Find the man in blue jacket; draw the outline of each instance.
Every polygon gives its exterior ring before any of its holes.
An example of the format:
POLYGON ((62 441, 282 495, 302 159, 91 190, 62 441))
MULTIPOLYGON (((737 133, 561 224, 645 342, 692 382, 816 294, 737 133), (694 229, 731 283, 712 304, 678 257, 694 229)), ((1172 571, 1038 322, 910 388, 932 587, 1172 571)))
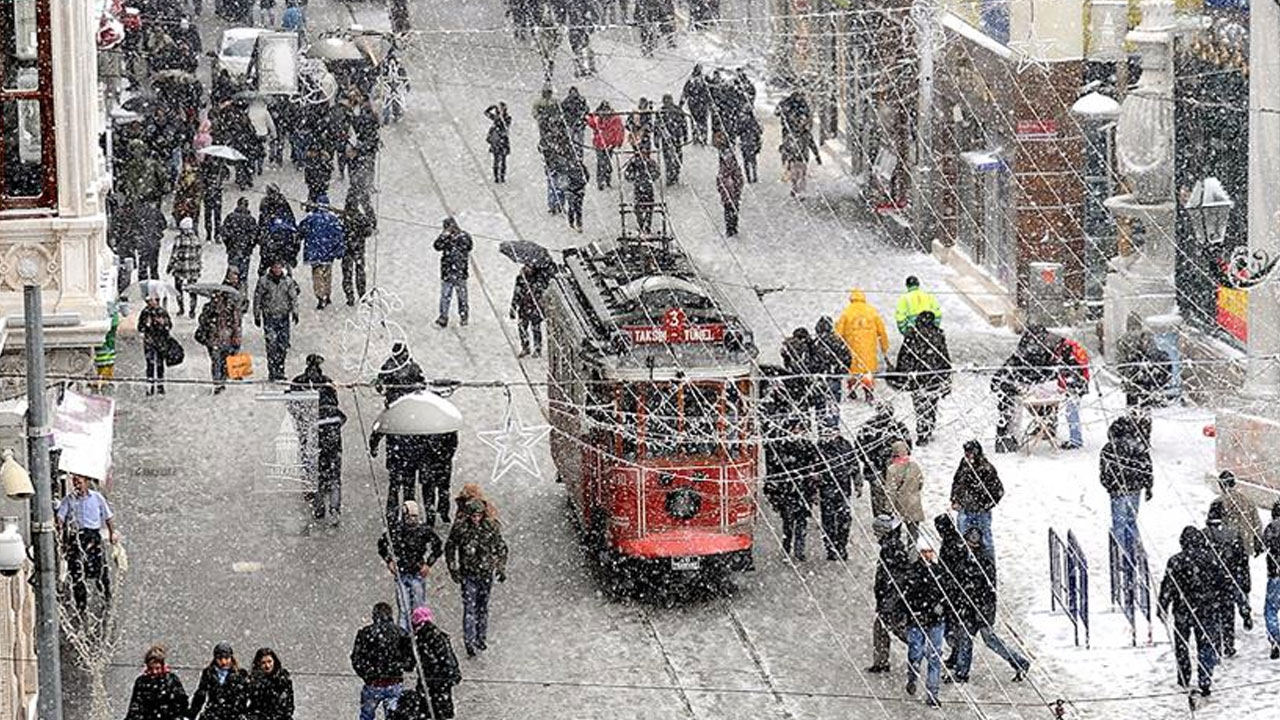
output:
POLYGON ((327 195, 319 194, 309 213, 299 223, 299 231, 303 244, 304 262, 312 266, 313 291, 318 301, 317 311, 331 304, 332 272, 332 262, 342 259, 345 254, 345 235, 342 223, 329 206, 327 195))

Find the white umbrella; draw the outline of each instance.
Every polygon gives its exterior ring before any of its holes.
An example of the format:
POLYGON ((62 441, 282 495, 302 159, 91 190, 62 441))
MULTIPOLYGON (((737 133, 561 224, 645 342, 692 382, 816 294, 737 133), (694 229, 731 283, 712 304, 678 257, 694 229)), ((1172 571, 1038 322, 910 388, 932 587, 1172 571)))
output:
POLYGON ((197 150, 197 154, 215 157, 225 159, 231 161, 246 161, 247 159, 244 155, 237 150, 227 145, 211 145, 197 150))
POLYGON ((458 431, 462 426, 462 415, 455 405, 436 394, 429 391, 420 391, 401 397, 395 401, 378 416, 373 425, 373 431, 389 435, 423 435, 440 434, 458 431))

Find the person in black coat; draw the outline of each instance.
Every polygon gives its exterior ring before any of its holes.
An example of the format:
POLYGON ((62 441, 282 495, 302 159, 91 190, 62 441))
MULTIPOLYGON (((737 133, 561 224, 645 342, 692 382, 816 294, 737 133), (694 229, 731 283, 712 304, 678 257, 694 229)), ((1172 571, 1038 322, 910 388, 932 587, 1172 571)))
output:
POLYGON ((874 578, 875 617, 872 630, 873 664, 865 669, 869 673, 883 673, 890 671, 890 640, 893 636, 905 644, 908 615, 905 603, 905 583, 911 567, 911 560, 902 541, 901 521, 895 517, 883 515, 876 518, 875 525, 878 534, 879 556, 874 578))
POLYGON ((366 293, 366 243, 373 235, 377 227, 377 218, 370 204, 347 199, 342 217, 345 252, 341 262, 342 274, 342 286, 348 307, 354 306, 357 300, 364 297, 366 293))
POLYGON ((1224 523, 1225 511, 1223 498, 1215 498, 1209 506, 1204 533, 1210 552, 1210 558, 1225 571, 1227 582, 1215 588, 1217 600, 1216 604, 1218 623, 1221 634, 1221 653, 1227 657, 1232 657, 1236 654, 1235 643, 1235 615, 1238 610, 1246 631, 1252 629, 1252 619, 1249 603, 1251 584, 1249 557, 1239 532, 1234 528, 1224 523))
POLYGON ((894 417, 893 407, 888 401, 877 404, 874 416, 860 427, 854 439, 854 446, 862 480, 869 484, 871 506, 873 516, 896 514, 890 505, 884 484, 885 474, 892 456, 892 445, 900 440, 906 443, 910 452, 912 445, 912 438, 906 425, 894 417))
POLYGON ((758 157, 762 149, 762 142, 763 128, 753 112, 749 108, 740 121, 739 144, 742 156, 744 175, 747 183, 758 183, 758 157))
POLYGON ((180 679, 166 664, 166 651, 163 646, 157 645, 149 648, 144 657, 145 670, 134 682, 125 720, 186 720, 188 711, 188 698, 180 679))
POLYGON ((422 484, 423 506, 427 524, 433 526, 437 512, 444 523, 450 522, 449 511, 451 500, 451 483, 453 472, 453 462, 458 446, 458 433, 454 431, 423 436, 421 440, 420 460, 421 464, 419 475, 422 484))
POLYGON ((1217 585, 1229 582, 1224 569, 1211 557, 1207 541, 1200 530, 1192 526, 1186 526, 1180 536, 1181 551, 1169 558, 1159 590, 1157 615, 1163 620, 1172 612, 1173 626, 1173 639, 1177 669, 1177 683, 1184 688, 1190 687, 1192 679, 1189 645, 1193 637, 1196 645, 1200 692, 1204 696, 1210 695, 1213 671, 1218 661, 1217 648, 1220 642, 1217 607, 1217 585))
POLYGON ((495 183, 506 183, 507 158, 511 151, 510 136, 511 117, 504 101, 485 109, 484 115, 492 122, 486 136, 486 140, 490 153, 493 157, 492 170, 495 183))
POLYGON ((917 444, 923 446, 929 442, 936 424, 937 405, 941 399, 951 392, 951 361, 945 335, 938 325, 932 311, 923 311, 918 315, 914 324, 908 329, 900 349, 895 369, 905 380, 904 389, 910 390, 917 421, 917 444))
POLYGON ((388 603, 379 602, 373 606, 371 624, 363 627, 357 632, 350 655, 351 668, 362 681, 361 702, 362 711, 368 711, 370 717, 381 704, 390 714, 389 706, 395 705, 395 699, 401 696, 404 673, 415 666, 414 652, 411 635, 392 621, 393 610, 388 603))
POLYGON ((821 429, 817 450, 819 457, 819 472, 818 493, 823 537, 827 560, 848 560, 848 542, 851 523, 850 499, 854 496, 860 497, 862 491, 858 471, 858 463, 852 444, 840 432, 838 426, 824 425, 821 429))
POLYGON ((383 363, 374 384, 375 390, 384 396, 384 407, 388 407, 402 396, 426 389, 427 384, 422 368, 412 357, 406 344, 398 342, 394 344, 390 355, 383 363))
POLYGON ((198 686, 192 697, 188 715, 191 720, 244 720, 249 698, 248 674, 238 666, 231 645, 219 642, 214 648, 212 662, 202 671, 198 686))
POLYGON ((921 535, 917 544, 918 558, 909 567, 903 582, 904 601, 907 613, 907 634, 908 656, 906 691, 910 696, 915 694, 919 672, 918 666, 923 658, 927 664, 925 703, 937 707, 942 665, 941 650, 944 638, 947 609, 944 591, 946 586, 942 569, 938 564, 937 550, 926 536, 921 535))
POLYGON ((680 104, 687 108, 691 118, 692 142, 701 145, 705 145, 707 141, 707 121, 710 107, 711 99, 706 80, 702 72, 701 64, 695 64, 689 78, 684 84, 680 100, 680 104))
POLYGON ((973 635, 980 635, 987 646, 1010 665, 1015 672, 1013 682, 1021 682, 1031 662, 1007 645, 995 630, 997 611, 996 569, 992 554, 982 545, 983 537, 979 528, 971 528, 962 538, 948 514, 935 517, 935 526, 942 540, 940 563, 943 569, 948 611, 947 636, 953 654, 945 664, 951 671, 949 682, 968 682, 973 656, 973 635))
POLYGON ((1057 357, 1054 350, 1059 343, 1057 338, 1049 334, 1042 325, 1028 325, 1015 350, 994 375, 990 384, 991 392, 996 395, 999 418, 996 429, 997 435, 995 451, 1001 453, 1017 451, 1019 445, 1014 424, 1018 396, 1031 386, 1057 379, 1059 374, 1057 357))
MULTIPOLYGON (((634 211, 638 230, 646 234, 652 232, 652 220, 655 203, 655 191, 654 184, 660 175, 658 164, 651 156, 649 150, 640 148, 628 161, 623 170, 623 178, 633 183, 633 197, 634 211)), ((632 130, 633 141, 636 137, 636 130, 632 130)), ((638 137, 647 137, 647 134, 642 134, 638 137)))
POLYGON ((812 372, 823 377, 822 384, 828 389, 831 399, 828 405, 828 417, 832 417, 839 423, 838 405, 843 398, 842 385, 843 379, 847 376, 851 355, 848 345, 834 331, 834 324, 830 316, 822 316, 815 324, 812 349, 811 368, 812 372))
POLYGON ((276 182, 266 184, 266 193, 260 201, 258 211, 258 231, 259 243, 267 235, 274 221, 282 220, 290 227, 297 228, 297 219, 289 201, 283 194, 276 182))
POLYGON ((589 105, 574 85, 567 89, 566 95, 560 102, 561 111, 569 133, 570 147, 578 162, 581 162, 584 149, 585 130, 587 125, 586 118, 590 110, 589 105))
POLYGON ((518 331, 521 347, 519 357, 523 358, 530 354, 529 336, 532 332, 532 353, 535 358, 541 356, 542 344, 542 323, 544 318, 540 295, 540 285, 536 280, 536 269, 529 265, 522 265, 516 280, 509 314, 512 319, 518 319, 518 331))
POLYGON ((249 698, 248 710, 245 720, 293 720, 295 705, 293 683, 288 671, 284 668, 277 655, 271 648, 263 647, 256 652, 252 670, 249 676, 248 694, 249 698))
POLYGON ((221 226, 221 237, 227 253, 227 262, 229 267, 235 267, 239 273, 240 280, 238 289, 243 292, 247 286, 252 252, 258 241, 258 225, 250 210, 249 199, 240 196, 237 201, 235 209, 225 217, 221 226))
POLYGON ((994 552, 991 525, 991 512, 1003 497, 1004 489, 997 470, 986 456, 979 440, 968 440, 963 446, 964 454, 954 474, 950 495, 951 508, 958 512, 957 521, 959 532, 963 534, 969 529, 975 527, 981 531, 984 549, 994 557, 994 552))
POLYGON ((460 323, 464 327, 468 324, 469 310, 467 283, 469 276, 469 260, 473 245, 471 236, 461 229, 453 217, 446 217, 442 223, 442 232, 436 239, 433 246, 435 250, 441 253, 440 266, 441 289, 439 313, 436 323, 441 328, 447 327, 449 310, 453 294, 457 292, 460 323))
POLYGON ((313 518, 317 520, 325 519, 327 513, 331 525, 336 526, 340 523, 341 507, 342 462, 342 428, 347 418, 337 405, 322 405, 317 423, 318 460, 317 475, 318 482, 316 491, 313 497, 313 518))
POLYGON ((417 692, 425 696, 429 711, 420 717, 448 720, 454 717, 454 707, 451 689, 461 682, 462 677, 449 635, 435 625, 433 615, 429 608, 423 607, 414 612, 414 639, 419 665, 417 692))
POLYGON ((669 186, 677 183, 683 162, 683 147, 688 141, 688 131, 686 117, 670 94, 664 94, 658 113, 658 138, 666 173, 666 184, 669 186))
POLYGON ((797 408, 807 408, 816 405, 818 398, 814 386, 814 379, 811 375, 814 362, 815 347, 811 336, 807 328, 799 327, 794 329, 791 336, 784 340, 779 353, 788 375, 783 384, 797 408))
MULTIPOLYGON (((1131 558, 1140 539, 1137 523, 1137 514, 1143 492, 1148 501, 1152 498, 1153 472, 1149 448, 1143 440, 1138 425, 1131 416, 1125 415, 1116 419, 1108 428, 1108 441, 1101 450, 1099 460, 1100 482, 1111 498, 1111 533, 1125 558, 1131 558)), ((1125 573, 1133 573, 1132 561, 1124 563, 1125 573)))
POLYGON ((766 446, 766 464, 768 472, 763 485, 763 494, 781 518, 783 527, 783 550, 799 561, 805 561, 805 541, 807 521, 811 513, 810 509, 816 498, 816 482, 819 460, 816 446, 797 432, 772 438, 766 446))

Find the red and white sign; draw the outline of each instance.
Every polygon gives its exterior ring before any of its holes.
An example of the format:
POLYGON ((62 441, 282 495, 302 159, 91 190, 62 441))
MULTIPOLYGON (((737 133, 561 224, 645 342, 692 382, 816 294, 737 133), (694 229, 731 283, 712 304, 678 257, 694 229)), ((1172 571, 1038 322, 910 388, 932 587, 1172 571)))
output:
POLYGON ((725 328, 723 324, 689 324, 685 313, 680 308, 673 308, 664 313, 661 325, 638 326, 638 325, 625 326, 621 328, 635 344, 676 344, 718 342, 723 341, 725 328))
POLYGON ((1054 138, 1058 137, 1058 128, 1056 120, 1052 119, 1046 119, 1044 120, 1019 120, 1016 125, 1015 134, 1018 139, 1039 138, 1054 138))

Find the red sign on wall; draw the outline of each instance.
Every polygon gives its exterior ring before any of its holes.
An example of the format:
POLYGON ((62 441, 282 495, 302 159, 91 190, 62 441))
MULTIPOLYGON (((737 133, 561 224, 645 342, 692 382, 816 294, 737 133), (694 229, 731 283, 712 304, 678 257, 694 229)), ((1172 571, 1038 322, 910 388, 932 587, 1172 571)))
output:
POLYGON ((685 313, 680 308, 671 308, 662 317, 662 325, 641 326, 635 325, 621 327, 634 344, 673 344, 719 342, 723 340, 725 328, 723 324, 689 324, 685 313))
POLYGON ((1015 134, 1017 139, 1042 138, 1054 138, 1058 137, 1058 127, 1055 119, 1045 119, 1043 120, 1020 120, 1016 122, 1015 134))

